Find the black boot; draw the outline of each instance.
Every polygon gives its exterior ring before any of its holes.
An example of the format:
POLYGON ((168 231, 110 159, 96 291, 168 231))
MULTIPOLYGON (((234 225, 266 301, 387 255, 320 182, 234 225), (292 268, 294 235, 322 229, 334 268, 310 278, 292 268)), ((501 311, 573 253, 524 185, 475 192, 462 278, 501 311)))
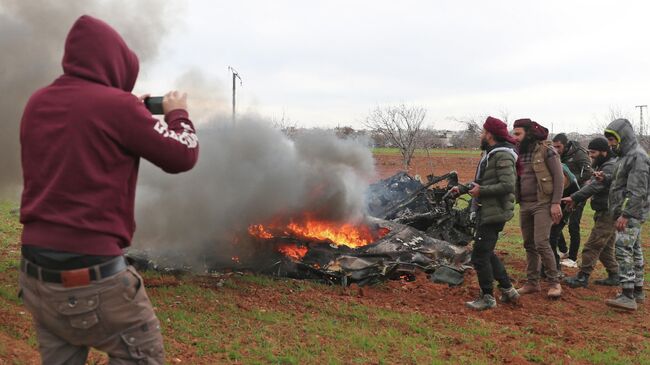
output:
POLYGON ((619 284, 619 277, 618 273, 608 273, 608 277, 605 279, 600 279, 594 280, 594 284, 598 285, 609 286, 618 286, 619 284))
POLYGON ((635 286, 634 291, 634 297, 637 303, 643 303, 645 300, 645 294, 643 290, 643 286, 635 286))
POLYGON ((589 275, 581 271, 579 271, 575 277, 568 277, 564 279, 564 281, 569 287, 573 288, 584 287, 588 287, 589 275))

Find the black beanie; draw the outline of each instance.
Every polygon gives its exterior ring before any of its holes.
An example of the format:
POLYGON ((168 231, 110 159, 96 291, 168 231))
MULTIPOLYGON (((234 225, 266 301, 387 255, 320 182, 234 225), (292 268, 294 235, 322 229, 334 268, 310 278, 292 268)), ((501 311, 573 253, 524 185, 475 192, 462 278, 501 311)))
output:
POLYGON ((608 140, 602 137, 597 137, 590 141, 588 145, 588 149, 590 150, 603 151, 609 151, 609 147, 608 140))

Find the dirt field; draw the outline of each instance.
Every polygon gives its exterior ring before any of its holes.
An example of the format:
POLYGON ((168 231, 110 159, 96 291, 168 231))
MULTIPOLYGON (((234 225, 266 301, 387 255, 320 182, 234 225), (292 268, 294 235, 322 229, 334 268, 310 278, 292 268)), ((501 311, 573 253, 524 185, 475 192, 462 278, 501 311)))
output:
MULTIPOLYGON (((467 182, 472 180, 475 174, 476 165, 480 158, 480 156, 477 151, 462 151, 466 153, 454 154, 436 154, 430 157, 422 155, 416 155, 408 171, 411 176, 420 175, 424 181, 428 174, 441 175, 453 170, 457 171, 461 182, 467 182)), ((375 154, 376 168, 379 178, 382 179, 393 175, 398 171, 403 170, 401 158, 398 154, 375 154)))
MULTIPOLYGON (((465 309, 463 302, 472 299, 478 291, 475 273, 469 272, 463 286, 452 288, 431 282, 422 274, 413 282, 396 281, 372 287, 341 288, 307 282, 252 275, 225 274, 217 277, 176 276, 147 273, 147 288, 163 325, 169 364, 193 364, 250 363, 292 364, 315 363, 341 364, 504 363, 517 364, 540 363, 589 364, 650 364, 650 319, 646 303, 636 313, 620 313, 606 307, 602 300, 615 294, 616 288, 592 287, 574 290, 566 288, 561 300, 548 300, 543 293, 524 297, 520 306, 501 305, 490 311, 478 313, 465 309)), ((0 213, 1 232, 0 283, 0 364, 37 363, 36 342, 28 318, 16 297, 16 286, 19 228, 12 204, 5 202, 0 213)), ((524 255, 518 221, 515 219, 507 226, 497 250, 516 283, 524 278, 524 255)), ((478 156, 474 153, 435 157, 433 161, 436 175, 457 169, 462 181, 470 181, 478 156)), ((399 157, 394 155, 376 155, 379 177, 387 177, 400 169, 399 157)), ((431 174, 430 160, 417 156, 411 174, 431 174)), ((587 210, 583 219, 583 237, 588 236, 592 212, 587 210)), ((89 363, 106 363, 102 355, 94 352, 89 363)), ((647 226, 643 235, 645 253, 648 258, 648 231, 647 226)), ((600 265, 593 276, 597 278, 605 275, 600 265)), ((565 269, 566 274, 574 274, 576 269, 565 269)))

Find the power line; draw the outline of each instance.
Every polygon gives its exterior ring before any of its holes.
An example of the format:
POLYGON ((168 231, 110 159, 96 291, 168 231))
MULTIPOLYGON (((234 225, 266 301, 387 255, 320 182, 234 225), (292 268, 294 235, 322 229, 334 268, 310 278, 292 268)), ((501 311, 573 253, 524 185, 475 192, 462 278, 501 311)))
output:
POLYGON ((228 66, 228 70, 232 73, 232 120, 233 124, 235 123, 236 119, 236 79, 239 79, 241 87, 243 83, 242 80, 237 70, 230 66, 228 66))
POLYGON ((640 114, 639 131, 639 135, 641 136, 645 136, 646 134, 646 128, 643 117, 643 108, 646 108, 647 110, 647 105, 637 105, 636 108, 639 108, 640 114))

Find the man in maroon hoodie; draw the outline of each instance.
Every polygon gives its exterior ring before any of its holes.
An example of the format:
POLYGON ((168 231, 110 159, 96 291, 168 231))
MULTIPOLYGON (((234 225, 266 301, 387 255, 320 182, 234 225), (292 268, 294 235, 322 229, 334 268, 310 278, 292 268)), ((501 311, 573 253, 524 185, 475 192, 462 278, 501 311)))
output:
POLYGON ((117 32, 104 22, 88 16, 82 16, 75 23, 67 36, 62 64, 63 74, 48 86, 35 92, 26 105, 21 123, 20 135, 24 181, 20 220, 23 225, 20 285, 25 306, 32 313, 43 364, 85 364, 89 346, 107 352, 113 363, 164 363, 163 347, 159 324, 143 286, 142 277, 125 261, 122 250, 129 246, 134 232, 134 198, 139 163, 141 156, 171 174, 186 171, 195 166, 198 156, 198 141, 186 109, 186 96, 176 92, 166 94, 163 101, 164 121, 154 119, 140 99, 131 93, 139 71, 138 59, 117 32))

